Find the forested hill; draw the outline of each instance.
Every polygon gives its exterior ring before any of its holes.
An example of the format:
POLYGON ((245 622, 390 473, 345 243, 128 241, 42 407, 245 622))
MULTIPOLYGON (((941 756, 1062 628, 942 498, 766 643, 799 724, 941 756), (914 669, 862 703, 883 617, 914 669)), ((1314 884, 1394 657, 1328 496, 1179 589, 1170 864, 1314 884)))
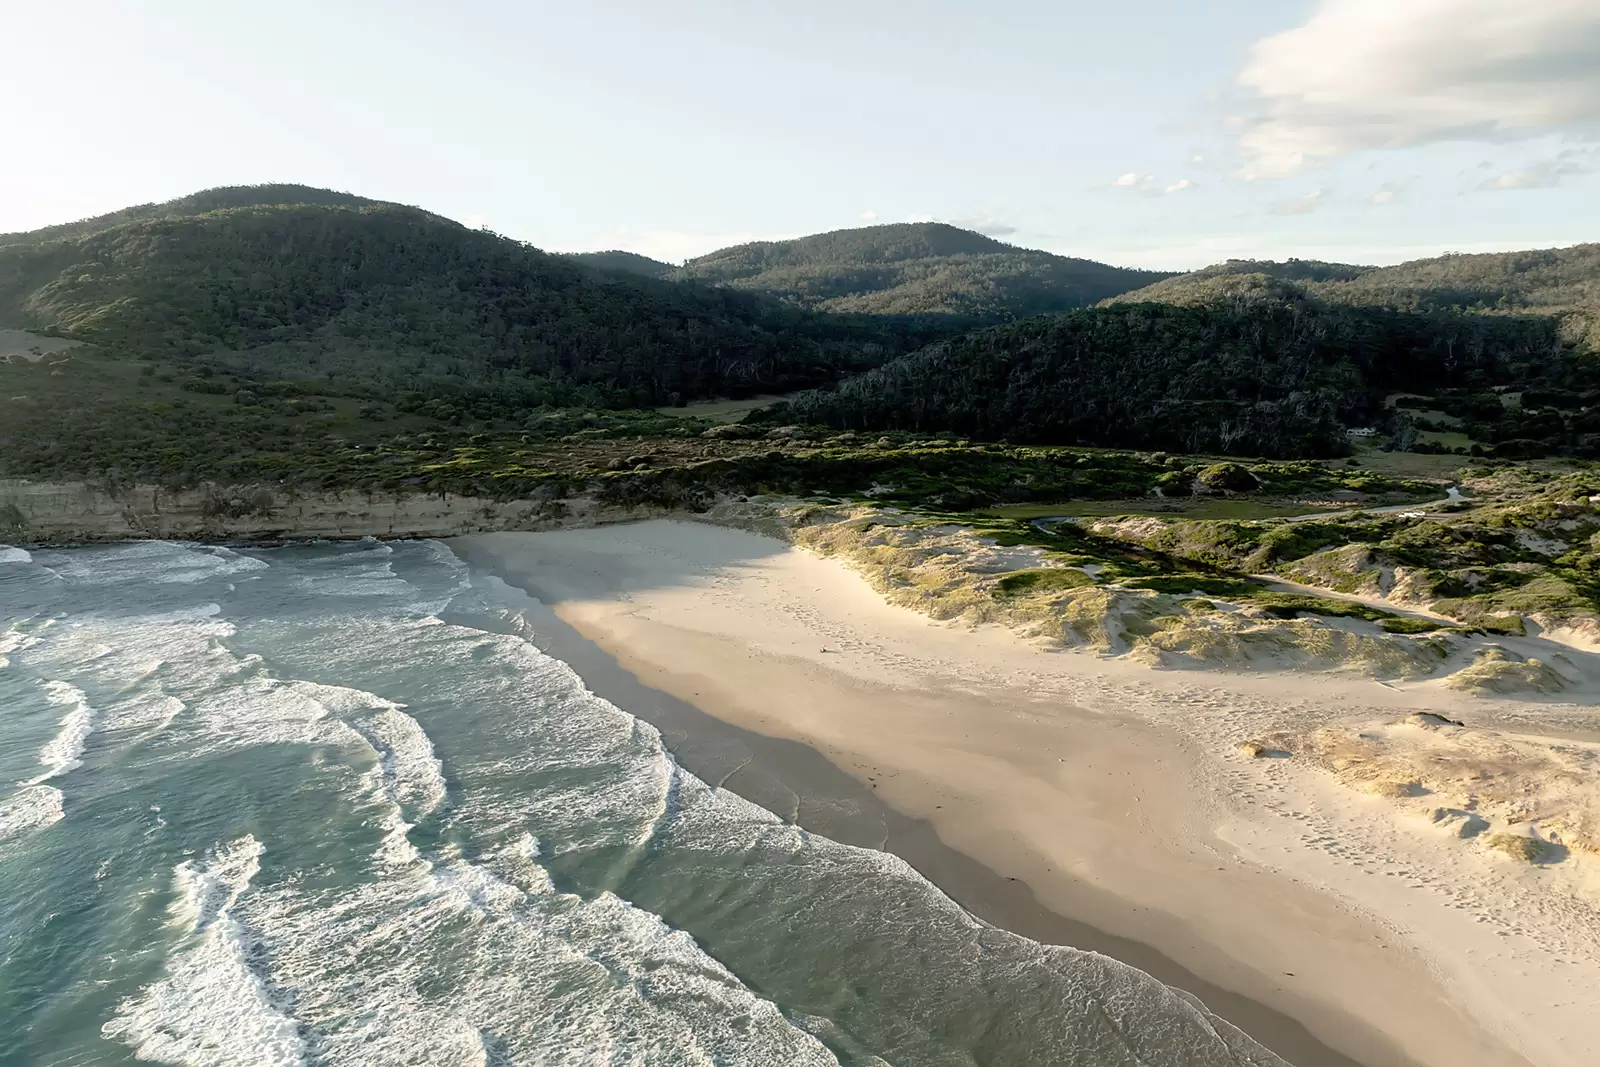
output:
MULTIPOLYGON (((770 418, 860 430, 950 431, 977 438, 1295 457, 1335 455, 1347 450, 1346 429, 1396 417, 1384 397, 1408 390, 1430 395, 1452 389, 1501 411, 1495 387, 1591 392, 1600 382, 1593 364, 1562 348, 1552 319, 1528 315, 1476 316, 1344 307, 1304 296, 1296 283, 1249 274, 1210 278, 1215 284, 1239 283, 1229 297, 1191 306, 1149 302, 1118 304, 1021 322, 945 341, 844 382, 836 391, 805 393, 770 414, 770 418)), ((1583 454, 1591 453, 1599 426, 1556 418, 1550 434, 1563 438, 1559 446, 1583 454)))
POLYGON ((665 278, 679 269, 674 265, 635 253, 619 250, 580 253, 566 253, 567 257, 574 261, 593 268, 635 274, 658 279, 665 278))
POLYGON ((1565 338, 1600 353, 1600 243, 1565 248, 1488 254, 1453 254, 1386 267, 1369 267, 1290 260, 1286 263, 1232 261, 1175 277, 1111 298, 1113 303, 1161 302, 1194 306, 1214 301, 1250 285, 1244 278, 1267 278, 1290 283, 1306 293, 1334 303, 1405 310, 1552 315, 1562 321, 1565 338))
POLYGON ((417 209, 300 187, 230 188, 0 241, 0 327, 33 329, 92 343, 114 356, 190 367, 216 366, 259 380, 314 380, 320 388, 389 398, 397 392, 491 394, 508 410, 546 402, 656 405, 705 396, 786 390, 832 381, 844 372, 864 369, 940 335, 927 324, 811 313, 758 294, 671 283, 601 271, 417 209))
POLYGON ((377 206, 382 202, 337 191, 292 184, 269 184, 210 189, 166 202, 138 205, 103 215, 22 233, 0 234, 0 246, 23 243, 34 244, 92 234, 134 222, 195 215, 228 208, 282 205, 377 206))
POLYGON ((690 261, 670 277, 778 296, 807 308, 881 315, 948 315, 999 321, 1078 308, 1166 277, 1164 272, 1133 270, 1011 246, 980 234, 937 222, 852 228, 788 241, 754 243, 732 247, 690 261))

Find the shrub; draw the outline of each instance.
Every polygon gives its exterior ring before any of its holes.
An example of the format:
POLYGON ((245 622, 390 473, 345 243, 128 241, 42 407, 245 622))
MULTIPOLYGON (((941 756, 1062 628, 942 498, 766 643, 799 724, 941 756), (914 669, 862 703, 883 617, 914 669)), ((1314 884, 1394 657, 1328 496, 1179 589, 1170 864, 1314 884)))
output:
POLYGON ((1250 471, 1238 463, 1219 463, 1203 468, 1198 475, 1198 479, 1203 486, 1213 491, 1230 492, 1249 492, 1259 488, 1260 483, 1250 471))
POLYGON ((1095 584, 1093 579, 1081 570, 1063 567, 1015 572, 1001 577, 996 586, 995 596, 1018 596, 1026 594, 1069 590, 1095 584))

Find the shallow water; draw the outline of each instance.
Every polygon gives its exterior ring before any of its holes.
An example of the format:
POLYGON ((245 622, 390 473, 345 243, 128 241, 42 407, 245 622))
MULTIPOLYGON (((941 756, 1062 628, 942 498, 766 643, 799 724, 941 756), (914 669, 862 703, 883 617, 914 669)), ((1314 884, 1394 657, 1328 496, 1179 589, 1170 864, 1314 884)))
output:
POLYGON ((576 673, 535 647, 523 595, 465 567, 436 542, 365 543, 250 550, 155 542, 33 553, 0 547, 0 1064, 715 1065, 1212 1065, 1279 1062, 1188 997, 1103 956, 1039 944, 979 923, 898 858, 812 835, 682 770, 651 726, 589 693, 576 673))

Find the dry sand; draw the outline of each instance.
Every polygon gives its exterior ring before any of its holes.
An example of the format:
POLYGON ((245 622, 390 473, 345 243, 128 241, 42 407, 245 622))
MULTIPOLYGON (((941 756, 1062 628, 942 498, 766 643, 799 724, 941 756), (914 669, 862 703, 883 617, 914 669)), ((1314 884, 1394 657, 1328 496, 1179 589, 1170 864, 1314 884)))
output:
MULTIPOLYGON (((1298 1065, 1586 1067, 1600 1061, 1600 924, 1585 867, 1528 865, 1466 842, 1400 804, 1350 788, 1313 759, 1252 759, 1237 748, 1239 738, 1369 720, 1391 722, 1419 709, 1470 718, 1469 699, 1432 686, 1407 689, 1324 675, 1251 676, 1152 671, 1135 664, 1037 648, 1006 630, 945 625, 887 603, 848 567, 748 533, 692 523, 656 521, 599 529, 475 535, 450 542, 461 557, 531 594, 643 684, 755 737, 803 742, 833 766, 746 752, 720 776, 725 784, 824 833, 900 852, 979 916, 1029 935, 1107 952, 1199 994, 1210 1006, 1298 1065)), ((1593 737, 1600 720, 1590 708, 1539 708, 1537 733, 1593 737)), ((703 726, 682 716, 663 731, 680 752, 708 743, 703 726)), ((617 702, 638 712, 644 688, 617 702)))

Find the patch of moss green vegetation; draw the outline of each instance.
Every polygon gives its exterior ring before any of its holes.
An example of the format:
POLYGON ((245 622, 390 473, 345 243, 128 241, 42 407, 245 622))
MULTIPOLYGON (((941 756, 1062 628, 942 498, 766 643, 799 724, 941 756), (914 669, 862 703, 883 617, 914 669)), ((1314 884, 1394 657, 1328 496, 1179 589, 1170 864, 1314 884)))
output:
POLYGON ((1013 572, 1004 576, 996 584, 996 596, 1015 596, 1045 593, 1080 588, 1095 584, 1093 579, 1083 571, 1068 567, 1013 572))
POLYGON ((1272 615, 1284 618, 1292 618, 1299 614, 1310 614, 1333 617, 1344 617, 1376 622, 1397 618, 1393 614, 1358 602, 1302 594, 1265 591, 1257 594, 1251 599, 1253 604, 1272 615))
POLYGON ((1178 572, 1147 577, 1136 577, 1123 582, 1124 587, 1149 590, 1174 595, 1188 595, 1199 593, 1231 599, 1252 598, 1264 592, 1264 588, 1260 583, 1233 576, 1193 572, 1178 572))
POLYGON ((1379 625, 1385 632, 1397 634, 1418 634, 1435 632, 1449 627, 1435 620, 1411 616, 1394 616, 1380 621, 1379 625))

